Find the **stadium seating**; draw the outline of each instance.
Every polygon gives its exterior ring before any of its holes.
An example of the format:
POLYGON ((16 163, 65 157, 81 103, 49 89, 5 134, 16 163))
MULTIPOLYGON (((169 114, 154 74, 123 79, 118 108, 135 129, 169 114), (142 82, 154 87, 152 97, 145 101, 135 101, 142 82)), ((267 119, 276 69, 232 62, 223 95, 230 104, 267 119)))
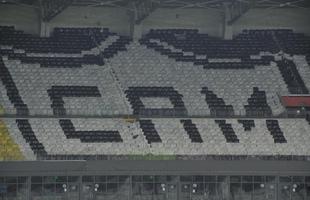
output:
POLYGON ((2 91, 4 96, 6 92, 6 94, 9 100, 14 106, 16 110, 16 114, 19 115, 26 115, 30 112, 29 111, 26 104, 24 104, 24 103, 15 84, 9 71, 6 67, 4 63, 2 62, 2 58, 0 58, 0 74, 2 83, 5 88, 2 91))
MULTIPOLYGON (((134 114, 154 116, 184 116, 188 115, 211 116, 266 116, 279 115, 285 111, 279 100, 278 95, 290 93, 307 93, 309 82, 306 75, 298 74, 298 70, 307 71, 304 67, 288 55, 276 54, 279 49, 275 41, 267 45, 265 43, 275 37, 270 31, 246 31, 238 35, 232 40, 220 40, 198 32, 194 30, 154 30, 144 36, 139 43, 133 41, 128 45, 130 39, 110 32, 106 29, 90 28, 56 28, 49 42, 41 42, 43 46, 48 47, 63 37, 83 38, 80 45, 72 46, 74 52, 78 48, 80 52, 60 53, 51 47, 49 52, 34 53, 25 47, 31 46, 31 42, 25 42, 24 49, 15 49, 19 40, 16 34, 26 38, 31 37, 11 27, 1 28, 0 33, 10 40, 1 42, 1 49, 5 52, 9 50, 14 53, 2 53, 4 60, 1 69, 7 71, 5 77, 9 77, 8 72, 14 80, 16 89, 12 89, 15 98, 10 100, 18 109, 19 115, 54 115, 52 99, 46 97, 46 93, 53 87, 82 86, 97 87, 101 96, 73 99, 75 97, 67 97, 62 104, 66 109, 66 115, 86 115, 99 116, 112 114, 134 114), (155 52, 158 47, 147 46, 152 40, 156 40, 155 44, 164 42, 167 46, 182 54, 181 59, 191 54, 197 59, 204 56, 207 64, 198 64, 195 59, 188 62, 178 58, 164 56, 155 52), (155 108, 145 108, 143 98, 169 98, 167 107, 155 108), (164 92, 165 88, 171 87, 178 97, 172 98, 168 92, 164 92), (84 109, 83 105, 90 105, 89 101, 99 106, 95 109, 84 109), (26 84, 19 84, 20 77, 32 79, 26 84), (251 68, 230 67, 236 65, 248 65, 250 62, 251 68), (209 63, 224 66, 206 68, 209 63), (82 63, 85 56, 94 61, 82 63), (138 90, 157 90, 159 91, 146 93, 138 90), (82 45, 84 40, 93 43, 87 46, 82 45), (13 57, 24 53, 23 57, 13 57), (109 63, 101 67, 107 59, 109 63), (72 59, 73 64, 65 60, 72 59), (168 108, 172 102, 173 108, 168 108), (52 69, 57 65, 57 69, 52 69)), ((9 114, 17 114, 5 96, 2 104, 9 114)), ((278 34, 292 33, 288 30, 274 31, 278 34)), ((41 38, 30 36, 36 40, 41 38)))
POLYGON ((266 120, 267 127, 274 139, 274 142, 277 143, 285 143, 287 142, 285 138, 281 129, 277 120, 266 120))
POLYGON ((116 118, 99 119, 85 118, 64 119, 46 118, 18 119, 5 118, 4 120, 11 135, 16 137, 16 142, 22 149, 26 158, 31 160, 34 155, 46 155, 50 156, 61 155, 69 157, 73 155, 77 156, 82 155, 124 155, 137 154, 148 155, 146 154, 177 155, 183 156, 190 155, 219 155, 236 155, 245 156, 249 155, 264 156, 275 156, 279 155, 288 156, 294 155, 299 156, 309 155, 310 149, 308 144, 310 140, 310 135, 308 134, 309 124, 305 119, 225 119, 186 119, 164 118, 142 119, 133 123, 129 123, 122 119, 116 118), (250 124, 252 130, 245 130, 244 125, 238 120, 244 120, 250 124))
MULTIPOLYGON (((182 95, 182 99, 188 115, 203 116, 221 116, 222 111, 226 111, 222 116, 233 115, 247 115, 244 106, 247 105, 247 101, 253 93, 253 88, 256 87, 261 91, 265 91, 267 103, 274 115, 278 115, 284 111, 277 94, 288 93, 287 88, 283 79, 277 68, 272 65, 276 63, 263 66, 255 66, 255 68, 242 70, 238 69, 214 69, 206 70, 202 67, 196 66, 191 62, 175 62, 175 60, 157 53, 152 49, 133 42, 127 46, 127 52, 121 52, 116 59, 112 59, 109 64, 114 68, 122 86, 139 87, 143 86, 154 87, 159 87, 172 86, 178 93, 182 95), (218 98, 222 98, 225 104, 219 103, 221 106, 216 106, 218 103, 211 105, 206 101, 206 97, 204 89, 207 87, 218 98), (232 105, 227 107, 225 105, 232 105)), ((271 114, 270 110, 266 110, 267 115, 271 114)))
POLYGON ((48 95, 50 98, 52 103, 51 106, 55 115, 66 115, 66 111, 64 107, 64 102, 63 98, 66 97, 101 97, 101 95, 97 87, 83 86, 52 86, 52 88, 48 90, 47 91, 48 95))
POLYGON ((238 120, 238 122, 242 124, 244 128, 244 131, 251 131, 252 127, 256 127, 255 126, 254 120, 238 120))
POLYGON ((24 157, 18 146, 10 135, 8 131, 4 122, 5 121, 0 120, 0 161, 7 160, 23 160, 24 158, 24 157))
POLYGON ((71 121, 72 120, 65 119, 61 119, 63 120, 59 120, 59 123, 62 128, 63 131, 66 136, 67 139, 80 139, 82 143, 83 142, 87 143, 98 142, 122 142, 121 136, 120 136, 118 131, 76 131, 74 126, 71 121))
POLYGON ((253 88, 253 93, 249 99, 248 100, 248 105, 245 105, 246 113, 247 116, 271 116, 272 114, 272 112, 268 104, 267 103, 265 91, 258 91, 260 90, 256 87, 253 88))
POLYGON ((215 121, 219 126, 222 132, 225 137, 227 143, 239 143, 239 138, 238 140, 237 136, 234 131, 231 124, 227 124, 226 121, 227 120, 215 120, 215 121))
POLYGON ((184 128, 188 135, 191 140, 192 143, 199 142, 197 143, 201 143, 203 142, 200 134, 195 124, 191 122, 193 121, 189 119, 185 120, 182 120, 179 122, 183 123, 184 128))
POLYGON ((159 30, 151 30, 140 42, 150 48, 153 48, 162 54, 175 59, 178 61, 193 62, 198 65, 204 65, 204 68, 209 69, 215 68, 218 69, 226 69, 230 68, 237 69, 248 69, 253 68, 255 64, 266 65, 273 59, 269 56, 263 56, 260 60, 250 58, 250 55, 256 55, 263 51, 267 51, 273 53, 277 53, 279 49, 273 39, 271 34, 251 34, 252 32, 240 34, 233 40, 222 40, 210 37, 206 34, 199 34, 197 30, 179 29, 175 30, 171 29, 161 29, 159 30))
POLYGON ((309 91, 306 87, 304 82, 298 72, 296 66, 293 61, 286 59, 284 59, 280 61, 277 61, 277 65, 281 73, 283 78, 287 85, 289 92, 293 94, 307 94, 310 92, 309 91))
POLYGON ((223 99, 222 98, 218 98, 216 94, 215 94, 211 91, 209 91, 207 87, 203 87, 201 93, 206 95, 206 101, 210 109, 210 114, 214 116, 220 116, 218 115, 227 116, 233 116, 234 114, 233 107, 230 105, 225 105, 225 103, 223 99))
POLYGON ((231 40, 223 40, 200 33, 196 30, 180 29, 168 29, 152 30, 137 41, 132 41, 129 37, 121 36, 101 28, 56 28, 49 39, 26 34, 11 27, 0 27, 0 102, 5 112, 4 121, 13 140, 17 143, 25 159, 75 159, 79 156, 129 155, 134 154, 148 155, 207 156, 310 156, 309 119, 295 118, 283 118, 286 114, 286 109, 282 106, 279 96, 290 94, 308 94, 310 85, 309 50, 309 40, 307 36, 295 33, 290 30, 246 30, 231 40), (123 116, 129 116, 138 120, 124 121, 123 116), (291 50, 288 46, 296 41, 296 45, 291 50))
POLYGON ((70 53, 79 53, 83 50, 88 50, 96 46, 96 42, 99 42, 105 39, 110 34, 108 29, 93 28, 55 28, 53 36, 45 38, 37 37, 32 35, 26 34, 22 31, 18 31, 13 28, 15 27, 0 27, 1 35, 1 44, 4 45, 13 46, 14 49, 22 49, 28 53, 70 53))

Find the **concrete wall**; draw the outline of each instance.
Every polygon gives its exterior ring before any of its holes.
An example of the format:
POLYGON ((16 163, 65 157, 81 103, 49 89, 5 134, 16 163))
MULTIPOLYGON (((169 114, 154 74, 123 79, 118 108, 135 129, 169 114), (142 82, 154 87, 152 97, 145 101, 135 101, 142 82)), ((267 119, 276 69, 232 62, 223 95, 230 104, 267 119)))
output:
POLYGON ((256 28, 254 29, 265 28, 291 28, 297 32, 301 32, 306 33, 310 36, 310 14, 309 10, 304 9, 288 8, 281 8, 277 9, 251 9, 236 21, 233 25, 233 31, 235 35, 244 29, 256 28))
POLYGON ((40 30, 39 14, 38 10, 35 9, 30 7, 25 7, 14 5, 0 4, 0 25, 15 25, 16 29, 23 30, 28 33, 37 34, 39 34, 40 30))
POLYGON ((129 15, 127 14, 127 10, 120 8, 95 7, 88 7, 70 6, 46 24, 48 31, 52 31, 53 27, 85 27, 89 26, 104 27, 110 28, 111 31, 116 32, 123 35, 129 35, 130 31, 129 15))
POLYGON ((208 33, 214 36, 221 36, 223 28, 222 26, 223 18, 223 13, 216 10, 210 9, 174 9, 160 8, 151 13, 142 23, 142 32, 145 33, 151 29, 162 28, 190 28, 199 29, 203 33, 208 33))

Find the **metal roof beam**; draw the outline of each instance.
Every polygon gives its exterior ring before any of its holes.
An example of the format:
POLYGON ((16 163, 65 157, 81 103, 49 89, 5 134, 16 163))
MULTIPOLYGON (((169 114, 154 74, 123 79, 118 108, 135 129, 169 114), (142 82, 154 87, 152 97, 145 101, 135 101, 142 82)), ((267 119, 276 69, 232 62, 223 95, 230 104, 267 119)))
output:
POLYGON ((131 5, 133 5, 134 13, 134 18, 135 24, 139 24, 153 12, 159 7, 160 3, 160 1, 150 0, 140 0, 135 2, 131 5))
POLYGON ((251 7, 253 5, 252 3, 248 1, 243 0, 241 1, 235 1, 234 3, 230 4, 229 8, 230 16, 225 16, 228 17, 228 22, 227 20, 228 25, 231 25, 247 12, 251 7))
POLYGON ((47 22, 49 21, 59 14, 69 6, 72 2, 72 0, 41 0, 42 13, 43 21, 47 22))

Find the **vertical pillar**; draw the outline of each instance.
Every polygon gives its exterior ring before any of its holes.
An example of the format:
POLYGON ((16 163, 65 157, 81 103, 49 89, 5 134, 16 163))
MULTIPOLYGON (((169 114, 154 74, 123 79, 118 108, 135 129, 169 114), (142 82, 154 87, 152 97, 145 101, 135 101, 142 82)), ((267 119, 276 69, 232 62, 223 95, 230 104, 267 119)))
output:
POLYGON ((233 30, 232 25, 226 25, 225 29, 224 38, 225 39, 232 39, 233 37, 233 30))
POLYGON ((229 24, 229 20, 230 21, 232 17, 231 16, 231 10, 228 3, 223 3, 224 11, 223 28, 223 38, 226 39, 232 39, 233 35, 232 25, 229 24))
POLYGON ((40 32, 40 36, 43 37, 50 37, 50 26, 48 22, 41 22, 40 32))
POLYGON ((43 4, 42 0, 39 0, 40 9, 38 10, 39 26, 39 33, 40 37, 45 37, 46 24, 45 23, 43 19, 44 17, 44 11, 43 4))
POLYGON ((139 25, 135 24, 134 26, 133 39, 137 41, 138 40, 142 37, 142 24, 137 24, 139 25))
POLYGON ((46 23, 42 21, 41 20, 40 27, 40 37, 46 37, 46 23))
POLYGON ((50 28, 50 24, 49 23, 45 23, 45 37, 50 37, 51 32, 50 28))
POLYGON ((32 184, 31 180, 31 176, 27 176, 27 180, 26 185, 27 183, 27 188, 26 199, 29 200, 31 199, 31 182, 32 184))
POLYGON ((127 14, 128 14, 129 20, 129 27, 130 35, 133 39, 135 28, 135 22, 137 11, 136 13, 136 8, 134 2, 130 2, 129 6, 131 10, 129 10, 127 14))
POLYGON ((133 36, 134 28, 134 24, 133 15, 132 11, 128 11, 129 23, 129 34, 132 38, 133 36))
POLYGON ((137 13, 136 12, 136 8, 134 11, 130 11, 128 14, 130 19, 130 35, 133 39, 133 40, 137 41, 138 40, 142 37, 142 23, 136 24, 136 17, 137 13))

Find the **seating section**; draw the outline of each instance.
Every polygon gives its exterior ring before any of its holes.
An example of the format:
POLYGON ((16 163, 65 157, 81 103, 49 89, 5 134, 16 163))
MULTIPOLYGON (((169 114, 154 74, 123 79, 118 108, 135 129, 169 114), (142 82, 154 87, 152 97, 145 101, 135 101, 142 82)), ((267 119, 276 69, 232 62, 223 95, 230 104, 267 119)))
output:
POLYGON ((96 142, 122 142, 122 139, 118 131, 98 131, 100 130, 92 131, 76 131, 76 130, 71 120, 67 119, 61 119, 63 120, 59 120, 59 123, 67 139, 80 139, 81 142, 89 143, 96 142))
POLYGON ((7 55, 9 59, 18 59, 24 63, 40 63, 41 67, 66 67, 70 68, 81 67, 82 64, 96 64, 103 65, 104 63, 100 57, 95 55, 82 55, 80 54, 82 50, 87 50, 96 47, 97 43, 105 40, 111 34, 108 29, 90 28, 56 28, 52 37, 44 38, 33 36, 14 29, 14 27, 0 27, 0 33, 1 37, 0 44, 6 46, 1 52, 2 55, 7 55))
POLYGON ((181 95, 172 87, 129 87, 125 92, 127 98, 131 104, 131 106, 133 110, 133 114, 143 115, 156 116, 156 115, 163 116, 170 116, 175 114, 180 115, 186 115, 186 108, 184 107, 184 103, 182 99, 182 95, 181 95), (153 97, 157 97, 168 98, 171 103, 173 106, 173 108, 167 108, 157 109, 145 108, 145 106, 141 100, 141 97, 146 97, 148 98, 153 97))
POLYGON ((201 143, 203 142, 200 134, 196 126, 197 125, 193 123, 192 120, 188 119, 186 120, 181 120, 181 123, 183 123, 184 128, 188 135, 191 140, 192 143, 201 143))
POLYGON ((140 122, 140 127, 142 130, 145 137, 148 142, 148 144, 159 142, 161 142, 161 139, 159 135, 158 134, 158 133, 155 128, 154 125, 151 120, 142 120, 138 121, 140 122))
POLYGON ((264 57, 258 60, 250 58, 250 55, 255 55, 260 53, 260 51, 267 51, 273 53, 280 51, 270 33, 265 35, 245 32, 234 39, 229 41, 211 37, 206 34, 202 34, 198 33, 198 30, 182 29, 159 29, 157 30, 152 30, 141 39, 140 42, 149 48, 153 48, 157 51, 164 55, 166 55, 170 58, 173 58, 177 61, 192 62, 196 65, 204 65, 204 69, 225 69, 229 68, 236 69, 249 69, 254 68, 254 65, 268 65, 272 57, 264 57))
POLYGON ((3 95, 4 95, 6 90, 6 94, 9 100, 14 106, 17 115, 26 115, 30 112, 29 111, 26 104, 23 101, 15 84, 9 71, 4 64, 2 60, 2 58, 0 58, 0 75, 2 83, 5 88, 6 89, 2 90, 3 95))
POLYGON ((244 131, 251 131, 253 127, 254 129, 255 125, 255 124, 254 120, 238 120, 239 123, 243 125, 244 129, 244 131))
POLYGON ((24 63, 39 63, 41 67, 64 68, 78 68, 85 64, 93 65, 91 64, 104 65, 104 58, 110 58, 117 54, 117 52, 126 50, 126 45, 130 42, 130 38, 123 36, 118 37, 115 33, 111 33, 108 29, 104 28, 55 28, 52 37, 43 38, 23 33, 25 32, 15 30, 14 27, 0 27, 0 43, 2 47, 0 50, 1 55, 5 55, 11 60, 17 59, 24 63), (116 41, 110 44, 102 45, 112 37, 116 37, 116 41), (93 54, 97 48, 101 48, 103 46, 105 47, 101 53, 93 54))
POLYGON ((224 40, 210 36, 192 29, 164 29, 152 30, 137 41, 132 41, 130 37, 117 35, 104 28, 55 28, 50 37, 44 38, 28 34, 11 27, 0 27, 0 104, 5 112, 3 120, 6 124, 1 126, 1 137, 11 138, 20 148, 20 153, 14 144, 7 139, 3 139, 12 153, 17 158, 30 160, 41 159, 79 159, 81 155, 93 159, 104 159, 108 156, 145 155, 175 155, 184 160, 196 156, 239 156, 243 157, 284 156, 297 156, 306 157, 310 155, 309 119, 293 118, 283 118, 287 113, 278 96, 290 94, 308 94, 310 85, 309 52, 309 37, 289 30, 246 30, 236 36, 231 40, 224 40), (124 116, 137 120, 123 120, 124 116))
POLYGON ((102 65, 104 64, 102 59, 98 56, 92 55, 85 55, 82 57, 76 57, 72 58, 64 57, 48 57, 30 56, 32 57, 24 56, 18 56, 15 54, 7 56, 10 59, 20 59, 22 63, 40 63, 41 68, 42 67, 59 68, 75 68, 82 67, 82 64, 97 64, 102 65))
POLYGON ((1 120, 0 121, 0 161, 7 160, 23 160, 24 158, 24 157, 20 149, 19 148, 18 144, 16 144, 12 137, 10 135, 6 127, 5 123, 1 120))
POLYGON ((268 104, 267 103, 266 95, 265 91, 261 91, 256 87, 253 88, 253 93, 251 96, 248 100, 248 105, 245 105, 246 113, 247 116, 271 116, 272 114, 272 112, 268 104))
MULTIPOLYGON (((245 31, 237 36, 232 40, 221 40, 193 30, 154 30, 147 34, 138 42, 131 42, 130 38, 112 33, 107 29, 93 28, 56 28, 49 39, 28 35, 11 27, 3 27, 0 32, 5 37, 9 37, 8 41, 0 40, 4 68, 10 73, 15 87, 14 102, 6 94, 1 100, 7 114, 34 115, 90 115, 94 116, 132 114, 146 116, 269 116, 282 114, 285 110, 279 99, 278 94, 297 93, 290 89, 294 88, 303 93, 307 93, 309 74, 299 74, 300 66, 295 65, 286 58, 277 53, 281 49, 276 38, 277 34, 285 34, 286 30, 282 31, 245 31), (101 95, 79 98, 73 96, 65 97, 58 106, 65 107, 54 112, 55 108, 47 92, 56 86, 63 87, 69 86, 74 87, 82 86, 97 87, 101 95), (183 53, 187 60, 167 56, 163 53, 159 54, 156 46, 148 46, 148 43, 162 44, 175 53, 183 53), (165 98, 169 100, 173 107, 149 107, 143 103, 145 98, 150 99, 165 98), (57 59, 76 59, 79 67, 66 61, 60 61, 57 68, 51 63, 45 66, 45 61, 23 62, 32 57, 36 57, 58 63, 57 59), (59 41, 72 36, 72 42, 78 43, 80 37, 81 43, 72 46, 73 51, 59 52, 55 45, 65 49, 67 44, 60 45, 59 41), (85 63, 81 61, 85 56, 109 62, 101 66, 99 62, 85 63), (203 57, 208 63, 202 64, 190 59, 190 55, 197 59, 203 57), (216 65, 223 65, 227 67, 220 67, 204 68, 209 63, 216 65), (21 38, 30 38, 28 42, 23 42, 16 36, 21 34, 21 38), (231 67, 236 65, 252 65, 245 68, 231 67), (43 46, 50 49, 48 52, 40 51, 43 46), (35 41, 41 41, 39 45, 31 45, 35 41), (23 57, 13 57, 19 54, 27 54, 23 57), (87 40, 91 45, 83 45, 87 40), (283 62, 286 70, 281 66, 283 62), (259 88, 257 92, 252 89, 259 88), (23 79, 27 79, 26 85, 23 79), (98 105, 96 108, 90 105, 98 105), (265 43, 272 41, 269 45, 265 43)), ((5 89, 0 91, 5 94, 5 89)))
POLYGON ((1 89, 3 102, 1 102, 8 114, 15 114, 16 110, 23 115, 28 114, 23 110, 26 103, 30 115, 61 115, 65 114, 70 115, 88 115, 95 116, 110 115, 129 114, 128 106, 123 97, 123 93, 120 89, 109 69, 102 70, 100 66, 95 65, 90 68, 84 68, 74 69, 70 68, 62 69, 40 68, 38 65, 28 64, 21 64, 17 61, 8 60, 4 62, 11 75, 17 90, 11 87, 11 91, 7 96, 5 88, 1 89), (83 93, 82 88, 97 88, 93 91, 87 91, 83 93), (13 100, 9 95, 13 96, 12 91, 15 93, 13 100), (16 105, 13 109, 11 105, 16 105), (61 91, 66 89, 70 91, 61 91), (20 98, 17 97, 17 91, 20 98), (80 92, 75 91, 81 89, 80 92), (22 99, 23 103, 19 100, 22 99))
POLYGON ((207 87, 203 87, 201 93, 206 95, 206 101, 210 109, 210 112, 211 116, 233 116, 234 114, 233 107, 230 105, 226 105, 223 99, 222 98, 218 98, 216 94, 215 94, 211 91, 209 91, 207 87))
POLYGON ((277 143, 285 143, 288 141, 285 138, 277 120, 266 120, 267 127, 274 139, 274 142, 277 143))
POLYGON ((35 134, 32 129, 31 125, 28 120, 24 119, 18 119, 16 120, 17 126, 24 139, 26 143, 28 143, 34 154, 40 154, 45 155, 46 153, 45 149, 42 143, 39 142, 35 134))
POLYGON ((40 156, 46 152, 46 156, 56 156, 105 155, 134 155, 141 154, 192 156, 198 155, 213 156, 235 155, 244 156, 274 156, 278 155, 287 156, 305 156, 309 155, 310 151, 309 143, 310 139, 308 122, 304 119, 240 119, 243 120, 253 120, 256 125, 249 130, 244 130, 243 124, 239 123, 238 119, 211 119, 201 118, 189 119, 163 118, 141 119, 133 123, 129 123, 122 119, 116 118, 112 119, 84 118, 65 119, 45 118, 19 119, 5 118, 4 120, 11 136, 19 146, 23 149, 23 153, 27 159, 34 159, 28 150, 32 151, 35 155, 40 156), (118 132, 122 140, 117 141, 113 141, 116 137, 116 132, 118 132), (87 141, 83 141, 80 136, 84 137, 87 141), (22 139, 14 138, 22 136, 22 139), (109 141, 103 139, 105 136, 109 141), (199 132, 200 137, 195 133, 199 132), (286 142, 282 142, 284 137, 286 142))
POLYGON ((226 124, 226 120, 215 120, 215 121, 219 126, 222 131, 223 135, 224 133, 225 138, 228 143, 239 143, 239 138, 238 140, 237 136, 234 131, 231 124, 227 123, 226 124))
POLYGON ((2 45, 13 46, 14 49, 22 49, 29 53, 64 53, 68 54, 81 53, 82 50, 88 50, 96 46, 101 41, 106 39, 111 34, 108 29, 94 28, 55 28, 52 36, 43 38, 44 37, 37 37, 33 35, 27 34, 22 31, 16 30, 12 27, 8 27, 2 26, 0 29, 1 38, 0 42, 2 45))
POLYGON ((104 49, 103 53, 103 57, 106 58, 111 58, 120 51, 125 51, 127 50, 125 46, 132 40, 129 38, 124 36, 120 36, 115 42, 110 45, 105 49, 104 49))
MULTIPOLYGON (((212 48, 210 47, 212 42, 220 40, 208 36, 191 30, 154 30, 144 36, 140 41, 142 47, 134 42, 129 45, 126 54, 119 54, 118 60, 112 60, 111 63, 119 77, 120 83, 126 88, 127 85, 158 87, 173 84, 174 89, 183 95, 183 101, 189 115, 214 115, 214 110, 229 110, 224 115, 268 116, 282 114, 284 110, 279 99, 278 95, 289 93, 288 86, 277 66, 277 61, 285 58, 279 53, 281 49, 271 33, 277 30, 267 31, 246 31, 241 34, 236 36, 232 41, 228 40, 224 40, 220 42, 226 48, 230 50, 229 52, 214 44, 212 48), (202 88, 207 88, 215 94, 219 100, 214 106, 211 106, 197 94, 197 90, 202 90, 202 88), (248 104, 247 101, 252 98, 253 92, 253 88, 259 88, 259 92, 265 92, 265 102, 261 98, 261 102, 248 104), (237 63, 245 64, 245 57, 250 60, 252 67, 248 68, 236 68, 232 66, 237 63), (197 59, 201 59, 213 64, 227 66, 225 67, 219 67, 205 68, 206 63, 198 62, 197 59), (201 38, 206 38, 206 45, 200 45, 201 38), (269 40, 273 40, 267 47, 266 44, 269 40), (229 45, 232 45, 235 51, 231 50, 229 45), (221 55, 212 52, 224 52, 221 55), (173 71, 173 75, 169 75, 170 71, 173 71), (150 58, 144 62, 145 58, 150 58), (209 47, 213 50, 208 50, 209 47)), ((309 76, 304 76, 303 80, 309 76)))
POLYGON ((306 59, 309 64, 310 62, 310 37, 302 33, 294 33, 293 30, 287 29, 288 30, 284 30, 276 32, 276 35, 277 41, 283 49, 283 51, 291 55, 302 55, 306 56, 306 59))
POLYGON ((47 91, 52 103, 51 106, 55 115, 66 115, 66 111, 64 107, 64 102, 63 98, 66 97, 101 97, 101 95, 97 87, 83 86, 52 86, 52 88, 48 90, 47 91))
POLYGON ((283 60, 277 62, 278 67, 281 73, 283 78, 287 85, 289 92, 293 94, 309 94, 309 91, 305 85, 305 84, 300 75, 293 61, 287 59, 283 59, 283 60))

